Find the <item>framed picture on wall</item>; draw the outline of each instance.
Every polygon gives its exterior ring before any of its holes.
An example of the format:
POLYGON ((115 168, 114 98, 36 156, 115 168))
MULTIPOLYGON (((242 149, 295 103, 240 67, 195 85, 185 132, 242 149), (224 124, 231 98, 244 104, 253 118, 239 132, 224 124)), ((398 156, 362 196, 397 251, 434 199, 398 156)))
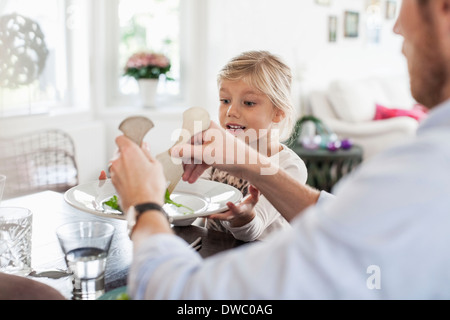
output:
POLYGON ((396 14, 396 9, 397 5, 396 1, 392 0, 388 0, 386 3, 386 19, 388 19, 390 20, 395 18, 396 14))
POLYGON ((329 32, 329 42, 336 42, 337 40, 337 16, 329 16, 328 26, 329 32))
POLYGON ((344 16, 344 36, 354 38, 358 37, 359 25, 359 13, 354 11, 345 11, 344 16))

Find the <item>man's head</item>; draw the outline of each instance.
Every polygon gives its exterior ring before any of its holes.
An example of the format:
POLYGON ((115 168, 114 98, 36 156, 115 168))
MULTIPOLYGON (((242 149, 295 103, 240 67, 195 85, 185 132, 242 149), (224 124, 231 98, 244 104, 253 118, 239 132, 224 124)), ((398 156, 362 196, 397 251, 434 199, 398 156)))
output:
POLYGON ((450 0, 403 0, 398 19, 394 27, 394 32, 403 36, 404 42, 402 51, 407 59, 411 85, 411 91, 414 98, 420 103, 430 108, 450 98, 450 80, 449 76, 450 56, 450 0))

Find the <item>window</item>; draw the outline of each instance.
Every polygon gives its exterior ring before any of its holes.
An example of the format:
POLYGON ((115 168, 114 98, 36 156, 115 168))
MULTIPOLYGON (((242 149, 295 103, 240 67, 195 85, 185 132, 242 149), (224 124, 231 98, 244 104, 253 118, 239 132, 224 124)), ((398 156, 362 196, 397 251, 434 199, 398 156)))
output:
POLYGON ((119 24, 120 28, 119 33, 119 58, 118 60, 120 73, 119 75, 119 91, 123 94, 137 93, 138 88, 136 82, 131 79, 121 77, 123 70, 128 58, 134 53, 138 51, 151 51, 165 54, 171 60, 171 68, 170 75, 175 81, 166 82, 158 89, 165 92, 163 93, 175 95, 179 94, 180 63, 179 22, 179 0, 120 0, 118 7, 119 24))
POLYGON ((70 0, 2 0, 0 10, 0 117, 37 114, 49 111, 56 108, 69 107, 86 103, 86 80, 89 66, 86 62, 87 52, 86 40, 79 41, 86 32, 85 22, 82 12, 87 4, 86 0, 78 0, 74 6, 70 0), (74 88, 75 83, 85 83, 74 88), (78 41, 78 45, 74 46, 74 41, 78 41))
POLYGON ((161 81, 158 91, 163 103, 180 99, 180 0, 0 0, 0 46, 0 117, 45 113, 55 110, 74 110, 112 106, 125 106, 136 105, 138 89, 137 83, 134 79, 123 76, 124 67, 129 56, 136 51, 145 50, 164 53, 169 57, 171 64, 170 76, 175 81, 161 81))
POLYGON ((2 0, 0 7, 0 23, 2 24, 0 34, 1 61, 0 70, 0 110, 3 115, 12 114, 35 113, 47 108, 49 104, 61 103, 66 97, 66 85, 64 68, 59 68, 58 64, 64 63, 64 55, 59 54, 64 51, 59 45, 64 42, 64 33, 61 29, 59 22, 60 12, 62 12, 61 1, 55 0, 34 1, 30 0, 2 0))
POLYGON ((165 81, 163 77, 159 83, 157 104, 172 103, 180 98, 180 35, 181 5, 180 0, 109 0, 103 4, 103 8, 98 8, 100 14, 104 13, 105 21, 103 26, 99 25, 98 29, 105 29, 101 34, 108 34, 107 40, 98 39, 105 42, 105 53, 100 55, 107 57, 104 61, 98 61, 106 65, 104 79, 100 81, 99 86, 104 87, 105 99, 98 104, 108 106, 139 106, 138 85, 135 79, 124 76, 124 68, 129 57, 139 51, 151 51, 165 54, 170 59, 171 65, 170 76, 175 81, 165 81))

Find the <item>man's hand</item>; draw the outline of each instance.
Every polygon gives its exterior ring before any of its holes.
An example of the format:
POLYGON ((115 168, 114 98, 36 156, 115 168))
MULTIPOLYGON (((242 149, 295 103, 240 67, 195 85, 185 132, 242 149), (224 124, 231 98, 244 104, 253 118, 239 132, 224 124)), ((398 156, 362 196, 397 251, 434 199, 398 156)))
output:
POLYGON ((161 164, 151 155, 145 144, 142 148, 125 136, 120 136, 116 138, 119 153, 115 160, 111 161, 110 169, 111 179, 118 193, 121 204, 121 208, 126 212, 131 205, 148 202, 154 202, 162 206, 164 203, 164 198, 166 187, 166 182, 161 164))
POLYGON ((227 132, 214 122, 211 122, 210 128, 200 134, 194 136, 190 143, 178 145, 171 149, 171 156, 183 159, 184 169, 183 180, 193 184, 202 174, 205 170, 211 166, 224 170, 237 177, 242 178, 242 174, 247 171, 245 168, 250 164, 256 164, 263 156, 258 153, 255 149, 249 147, 246 143, 227 132))
POLYGON ((195 182, 208 167, 212 166, 227 172, 234 176, 248 181, 258 189, 267 199, 283 216, 289 222, 307 207, 316 203, 320 195, 319 191, 304 185, 292 177, 276 163, 249 146, 242 140, 235 137, 213 122, 211 122, 210 128, 194 138, 190 143, 178 145, 172 148, 171 156, 183 159, 185 171, 182 178, 190 183, 195 182))

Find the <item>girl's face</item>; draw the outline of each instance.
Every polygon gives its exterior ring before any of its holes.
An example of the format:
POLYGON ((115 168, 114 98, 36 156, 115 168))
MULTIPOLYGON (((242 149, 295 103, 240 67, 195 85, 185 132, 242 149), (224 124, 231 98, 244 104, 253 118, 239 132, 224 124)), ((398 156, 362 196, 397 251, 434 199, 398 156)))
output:
POLYGON ((222 127, 232 134, 244 140, 248 143, 253 142, 269 134, 274 124, 280 122, 283 118, 283 113, 273 105, 268 96, 252 87, 242 80, 235 81, 223 80, 220 85, 219 92, 220 101, 219 116, 219 120, 222 127))

